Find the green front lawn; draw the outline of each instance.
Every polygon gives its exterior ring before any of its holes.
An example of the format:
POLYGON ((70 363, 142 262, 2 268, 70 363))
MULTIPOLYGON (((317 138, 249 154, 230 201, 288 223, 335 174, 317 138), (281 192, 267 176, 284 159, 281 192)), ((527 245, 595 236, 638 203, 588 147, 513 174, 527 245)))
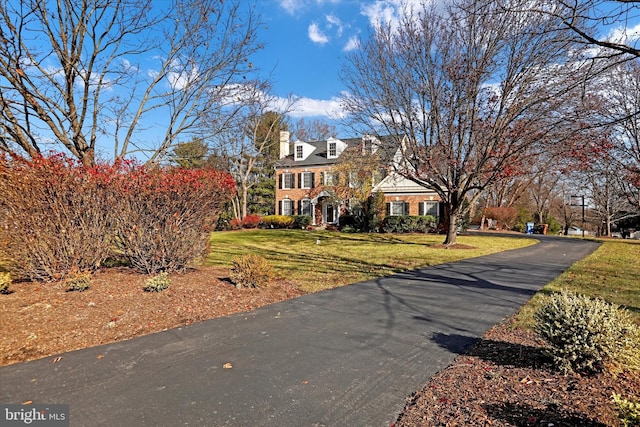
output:
POLYGON ((234 257, 250 253, 260 255, 269 260, 280 276, 290 279, 306 292, 314 292, 387 275, 419 267, 435 265, 522 247, 536 243, 535 239, 521 239, 487 236, 458 236, 458 243, 474 247, 470 249, 447 249, 440 247, 444 236, 425 234, 353 234, 323 231, 287 230, 256 230, 214 232, 211 237, 211 253, 206 260, 208 265, 231 267, 234 257))
POLYGON ((606 240, 593 254, 574 264, 564 273, 555 280, 548 284, 525 305, 516 318, 516 326, 529 327, 533 324, 533 313, 541 302, 541 296, 563 290, 600 298, 628 309, 636 321, 640 326, 640 242, 628 240, 606 240))

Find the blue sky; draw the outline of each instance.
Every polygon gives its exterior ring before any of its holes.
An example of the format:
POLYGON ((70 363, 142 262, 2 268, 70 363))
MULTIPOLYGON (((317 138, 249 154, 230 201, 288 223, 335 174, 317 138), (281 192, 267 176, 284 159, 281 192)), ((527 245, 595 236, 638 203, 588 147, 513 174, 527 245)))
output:
POLYGON ((259 2, 259 8, 264 24, 260 37, 266 48, 253 60, 263 76, 268 75, 273 84, 274 94, 281 97, 292 94, 300 99, 289 115, 294 119, 303 118, 315 118, 330 121, 340 114, 339 97, 344 88, 339 77, 339 72, 347 52, 357 48, 358 37, 366 38, 376 22, 385 22, 398 17, 403 0, 378 0, 366 1, 344 0, 268 0, 259 2))

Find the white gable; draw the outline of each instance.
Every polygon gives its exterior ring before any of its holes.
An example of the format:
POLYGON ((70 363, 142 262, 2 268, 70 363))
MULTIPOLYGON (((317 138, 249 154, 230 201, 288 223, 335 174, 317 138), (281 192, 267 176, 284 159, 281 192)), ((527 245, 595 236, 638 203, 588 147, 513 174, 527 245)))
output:
POLYGON ((347 143, 335 138, 331 137, 327 140, 327 159, 333 159, 339 157, 343 151, 347 148, 347 143), (332 148, 335 143, 335 156, 332 152, 332 148))
POLYGON ((293 151, 295 161, 300 161, 304 160, 312 154, 315 149, 313 145, 307 143, 300 140, 297 140, 294 144, 294 153, 293 151))
POLYGON ((391 173, 375 186, 374 191, 380 191, 386 194, 395 193, 419 193, 429 195, 438 195, 435 191, 430 188, 423 186, 412 180, 406 178, 396 173, 391 173))

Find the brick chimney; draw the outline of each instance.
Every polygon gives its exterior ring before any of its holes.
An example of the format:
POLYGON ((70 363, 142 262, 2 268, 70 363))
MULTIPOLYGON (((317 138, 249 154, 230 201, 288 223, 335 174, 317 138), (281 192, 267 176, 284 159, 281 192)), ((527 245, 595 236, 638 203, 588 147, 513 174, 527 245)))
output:
POLYGON ((289 155, 290 143, 289 138, 290 140, 290 133, 287 131, 280 131, 279 154, 279 158, 281 159, 289 155))

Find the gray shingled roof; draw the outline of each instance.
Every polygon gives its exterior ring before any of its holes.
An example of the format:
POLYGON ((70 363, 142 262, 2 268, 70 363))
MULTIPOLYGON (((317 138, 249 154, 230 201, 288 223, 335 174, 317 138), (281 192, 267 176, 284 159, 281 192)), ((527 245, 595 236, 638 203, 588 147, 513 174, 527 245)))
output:
MULTIPOLYGON (((316 148, 308 157, 303 160, 294 161, 294 154, 291 154, 277 161, 274 165, 279 168, 307 166, 323 166, 337 163, 340 158, 330 159, 327 158, 327 140, 307 142, 306 143, 316 148)), ((382 162, 390 162, 397 150, 394 138, 390 136, 376 137, 382 143, 379 149, 382 162)), ((356 147, 362 143, 362 137, 358 138, 347 138, 345 139, 337 138, 341 141, 347 144, 348 148, 356 147)))

